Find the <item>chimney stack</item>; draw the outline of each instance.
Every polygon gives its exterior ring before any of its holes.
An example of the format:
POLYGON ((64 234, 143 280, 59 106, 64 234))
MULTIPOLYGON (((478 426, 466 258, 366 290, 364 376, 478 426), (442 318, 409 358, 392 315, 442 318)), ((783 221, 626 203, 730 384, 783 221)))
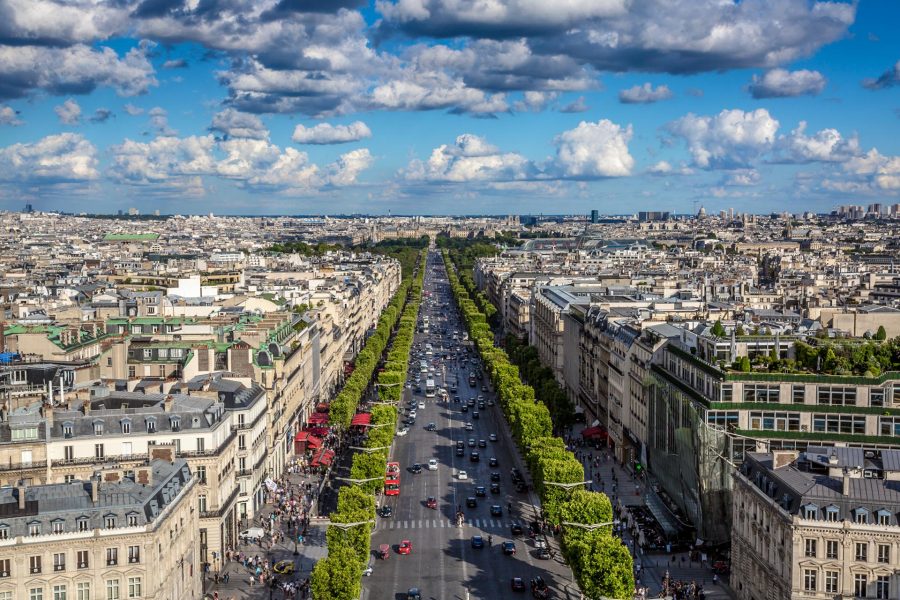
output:
POLYGON ((98 504, 99 500, 99 476, 92 475, 90 479, 91 485, 91 500, 94 505, 98 504))
POLYGON ((91 408, 90 399, 86 399, 82 404, 83 412, 85 416, 89 415, 91 411, 91 408))
POLYGON ((18 507, 20 511, 24 511, 26 503, 26 492, 27 488, 22 482, 17 486, 18 500, 18 507))
POLYGON ((844 496, 850 496, 850 476, 848 468, 844 468, 843 473, 843 479, 842 492, 844 496))
POLYGON ((168 395, 167 395, 164 401, 164 411, 167 412, 171 412, 173 407, 174 399, 174 397, 170 394, 168 395))

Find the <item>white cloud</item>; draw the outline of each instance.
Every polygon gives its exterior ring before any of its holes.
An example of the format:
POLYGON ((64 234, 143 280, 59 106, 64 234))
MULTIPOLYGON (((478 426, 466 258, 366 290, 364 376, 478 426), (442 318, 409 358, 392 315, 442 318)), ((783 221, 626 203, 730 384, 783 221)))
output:
POLYGON ((132 116, 137 116, 142 114, 146 111, 142 108, 137 106, 130 103, 126 103, 123 107, 126 113, 132 116))
POLYGON ((586 105, 584 96, 580 96, 574 101, 566 105, 560 109, 560 112, 567 113, 577 113, 586 112, 590 108, 586 105))
POLYGON ((864 79, 862 83, 863 87, 872 90, 876 90, 888 88, 900 85, 900 59, 893 66, 877 78, 870 78, 864 79))
POLYGON ((168 121, 168 114, 166 110, 158 106, 151 109, 148 113, 150 117, 150 124, 157 134, 161 136, 175 136, 178 132, 170 127, 168 121))
POLYGON ((554 101, 559 97, 560 93, 556 92, 528 91, 523 92, 523 99, 515 104, 515 110, 521 112, 539 112, 545 108, 549 103, 554 101))
POLYGON ((723 185, 732 186, 753 186, 758 184, 761 179, 760 173, 755 169, 738 169, 729 172, 726 177, 723 185))
POLYGON ((792 97, 804 95, 816 95, 822 92, 827 82, 826 78, 818 71, 806 70, 788 71, 780 67, 766 72, 762 77, 754 74, 749 89, 754 98, 769 98, 792 97))
POLYGON ((666 127, 670 133, 685 140, 695 165, 702 168, 733 168, 747 165, 772 147, 780 124, 764 108, 749 112, 735 109, 725 110, 714 116, 698 116, 691 113, 670 123, 666 127))
POLYGON ((93 180, 99 176, 97 169, 97 151, 92 143, 79 134, 73 133, 63 133, 45 137, 34 143, 18 143, 0 149, 0 180, 6 181, 47 183, 62 182, 76 182, 93 180))
POLYGON ((683 165, 675 167, 667 161, 661 160, 648 168, 647 172, 654 175, 666 176, 669 175, 689 175, 694 173, 694 170, 683 165))
POLYGON ((839 131, 831 128, 821 130, 810 136, 806 136, 807 121, 801 121, 796 128, 788 135, 779 136, 776 145, 776 162, 791 162, 795 163, 818 162, 843 162, 854 156, 862 154, 857 137, 844 138, 839 131))
POLYGON ((251 114, 238 111, 232 108, 227 108, 214 115, 210 129, 219 132, 228 137, 233 138, 247 138, 264 140, 269 138, 269 132, 258 116, 251 114))
POLYGON ((0 126, 6 125, 13 126, 18 126, 24 124, 18 117, 18 112, 6 105, 0 105, 0 126))
POLYGON ((473 134, 464 134, 457 137, 453 145, 445 144, 435 148, 427 161, 412 160, 405 172, 406 179, 413 181, 471 182, 478 181, 516 180, 526 178, 532 169, 531 162, 518 153, 502 153, 495 147, 482 138, 473 134))
POLYGON ((57 105, 54 109, 54 111, 57 115, 60 123, 68 125, 76 125, 80 123, 81 115, 81 109, 77 102, 70 98, 65 101, 62 105, 57 105))
POLYGON ((352 142, 371 137, 371 132, 368 126, 362 121, 356 121, 346 125, 332 125, 328 123, 321 123, 309 128, 301 124, 296 126, 292 136, 292 141, 302 144, 338 144, 352 142))
POLYGON ((672 98, 673 94, 667 85, 661 85, 654 89, 651 83, 648 82, 641 85, 637 85, 619 92, 619 101, 626 104, 645 103, 652 103, 672 98))
POLYGON ((615 177, 630 175, 634 164, 634 158, 629 154, 628 143, 632 136, 632 129, 630 125, 624 128, 606 119, 594 123, 582 121, 576 128, 561 133, 554 141, 557 147, 557 164, 565 176, 576 178, 615 177))

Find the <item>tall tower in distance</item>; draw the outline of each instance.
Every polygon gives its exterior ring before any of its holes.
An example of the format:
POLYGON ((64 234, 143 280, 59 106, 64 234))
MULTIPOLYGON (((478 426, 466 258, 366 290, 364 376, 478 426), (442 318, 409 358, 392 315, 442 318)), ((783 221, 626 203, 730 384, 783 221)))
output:
POLYGON ((599 214, 598 210, 594 209, 592 209, 590 215, 590 221, 593 225, 594 224, 598 223, 599 218, 599 214))

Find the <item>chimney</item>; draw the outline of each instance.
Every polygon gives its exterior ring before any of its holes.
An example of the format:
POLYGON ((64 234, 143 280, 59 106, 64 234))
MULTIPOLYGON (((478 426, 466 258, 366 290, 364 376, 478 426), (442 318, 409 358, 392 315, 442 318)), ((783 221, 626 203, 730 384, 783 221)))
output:
POLYGON ((86 399, 83 403, 82 406, 83 412, 85 416, 90 415, 91 410, 90 399, 86 399))
POLYGON ((843 479, 842 492, 844 496, 850 496, 850 476, 848 468, 844 468, 843 473, 843 479))
POLYGON ((99 478, 93 474, 90 479, 91 485, 91 500, 94 505, 98 504, 99 500, 99 478))
POLYGON ((167 395, 164 401, 164 411, 167 412, 172 412, 173 405, 174 401, 174 397, 170 394, 168 395, 167 395))
POLYGON ((20 511, 24 511, 26 504, 26 487, 22 482, 17 486, 18 500, 18 507, 20 511))

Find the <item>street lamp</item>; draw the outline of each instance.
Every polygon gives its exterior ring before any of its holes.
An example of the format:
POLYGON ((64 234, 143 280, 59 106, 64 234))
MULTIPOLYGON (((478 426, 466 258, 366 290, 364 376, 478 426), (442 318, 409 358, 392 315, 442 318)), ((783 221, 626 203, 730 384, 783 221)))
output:
POLYGON ((376 447, 372 448, 353 446, 348 447, 353 450, 358 450, 367 453, 371 453, 376 452, 381 450, 390 449, 390 446, 376 447))
POLYGON ((567 483, 544 481, 543 483, 546 485, 550 485, 562 488, 568 490, 570 490, 580 486, 585 485, 592 483, 592 480, 586 480, 586 481, 571 483, 567 483))
POLYGON ((373 524, 376 522, 373 520, 368 520, 349 523, 336 523, 329 520, 327 523, 328 526, 334 526, 342 530, 346 531, 352 528, 360 525, 369 524, 373 524))
POLYGON ((377 428, 389 426, 393 426, 395 424, 391 423, 383 423, 381 424, 362 424, 358 426, 362 427, 366 427, 374 429, 377 428))
POLYGON ((617 525, 621 522, 617 520, 602 523, 588 524, 573 522, 561 522, 562 525, 575 527, 592 531, 599 528, 613 525, 617 525))
POLYGON ((334 477, 334 479, 348 482, 354 484, 360 484, 372 481, 376 481, 383 480, 385 477, 377 477, 361 479, 350 478, 340 477, 334 477))

